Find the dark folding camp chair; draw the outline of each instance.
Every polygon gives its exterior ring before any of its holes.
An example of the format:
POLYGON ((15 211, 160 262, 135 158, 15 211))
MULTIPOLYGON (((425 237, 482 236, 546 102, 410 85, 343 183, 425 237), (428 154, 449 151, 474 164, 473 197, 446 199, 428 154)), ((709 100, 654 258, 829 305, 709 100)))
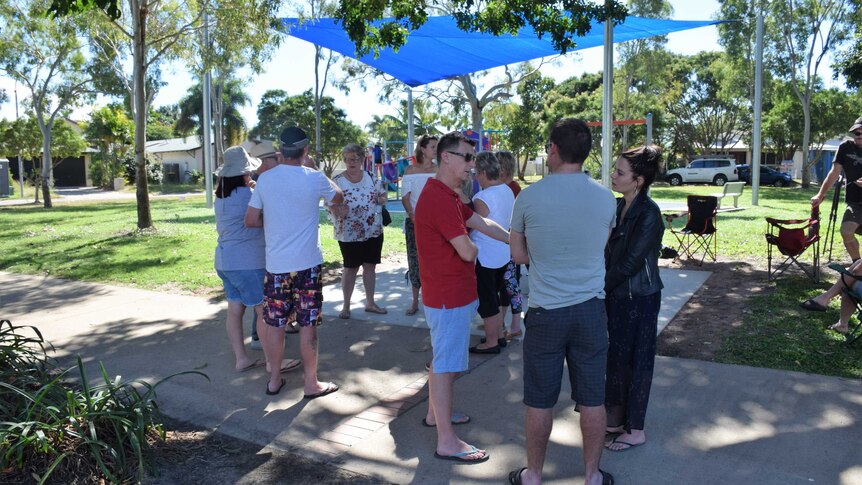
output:
POLYGON ((855 304, 856 308, 857 322, 854 324, 850 322, 848 332, 845 336, 845 341, 848 346, 852 344, 862 336, 862 284, 857 284, 854 288, 853 284, 862 280, 862 276, 855 275, 838 263, 832 263, 828 267, 840 273, 844 286, 843 293, 855 304))
POLYGON ((688 211, 682 213, 665 216, 667 227, 676 238, 679 244, 677 251, 680 259, 684 254, 688 259, 697 259, 696 254, 702 251, 703 254, 698 264, 702 265, 708 255, 712 261, 716 261, 717 249, 717 216, 718 198, 714 196, 688 195, 687 200, 688 211), (688 217, 685 227, 679 230, 675 229, 672 224, 673 220, 684 216, 688 217))
MULTIPOLYGON (((806 219, 782 220, 771 218, 766 218, 768 231, 765 235, 767 243, 768 269, 768 281, 775 279, 794 265, 800 269, 815 282, 819 282, 819 242, 820 238, 819 233, 819 209, 815 207, 811 212, 810 217, 806 219), (799 259, 810 247, 814 258, 810 270, 801 263, 799 259), (776 249, 784 258, 782 262, 773 267, 773 253, 776 249)), ((782 257, 776 256, 776 262, 782 257)))

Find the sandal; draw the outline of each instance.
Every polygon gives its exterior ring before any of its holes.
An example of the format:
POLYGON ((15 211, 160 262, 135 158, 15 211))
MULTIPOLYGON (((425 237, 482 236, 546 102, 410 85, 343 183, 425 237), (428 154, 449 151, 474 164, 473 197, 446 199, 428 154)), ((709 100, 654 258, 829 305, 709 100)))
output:
POLYGON ((809 299, 800 304, 800 307, 806 310, 811 311, 822 312, 826 312, 827 308, 814 300, 815 299, 809 299))
POLYGON ((415 315, 418 311, 418 307, 412 307, 405 311, 405 315, 410 316, 411 316, 415 315))
POLYGON ((387 310, 379 307, 380 306, 375 305, 373 306, 366 307, 364 311, 369 313, 382 314, 387 314, 388 312, 387 310))
POLYGON ((339 318, 342 319, 349 319, 351 315, 351 313, 349 309, 343 309, 339 314, 339 318))

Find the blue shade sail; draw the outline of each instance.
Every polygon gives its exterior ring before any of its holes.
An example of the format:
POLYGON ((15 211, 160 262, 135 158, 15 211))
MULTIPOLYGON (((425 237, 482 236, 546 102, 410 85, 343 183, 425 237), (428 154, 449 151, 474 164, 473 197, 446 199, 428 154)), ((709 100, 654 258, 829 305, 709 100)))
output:
MULTIPOLYGON (((397 52, 387 48, 380 51, 380 55, 376 58, 371 54, 358 58, 361 62, 376 68, 413 87, 478 71, 558 54, 548 35, 540 39, 531 28, 525 27, 516 35, 505 34, 500 36, 459 30, 453 17, 429 17, 427 22, 408 36, 406 44, 397 52)), ((283 22, 292 36, 332 50, 345 56, 355 58, 355 47, 336 19, 324 18, 299 23, 297 18, 284 18, 283 22)), ((678 20, 656 19, 628 16, 624 23, 614 27, 614 43, 655 36, 722 23, 722 20, 678 20)), ((576 39, 577 46, 572 50, 580 50, 604 45, 604 22, 593 22, 589 33, 576 39)))

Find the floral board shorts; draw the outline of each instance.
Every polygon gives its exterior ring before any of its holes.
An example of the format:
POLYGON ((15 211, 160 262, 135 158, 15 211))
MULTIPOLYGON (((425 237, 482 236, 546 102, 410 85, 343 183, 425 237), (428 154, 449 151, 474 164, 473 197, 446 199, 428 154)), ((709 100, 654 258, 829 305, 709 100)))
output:
POLYGON ((323 300, 321 278, 322 264, 311 268, 295 272, 274 274, 266 271, 264 283, 264 300, 263 313, 265 324, 276 327, 283 327, 294 320, 300 327, 319 326, 322 322, 322 306, 323 300))

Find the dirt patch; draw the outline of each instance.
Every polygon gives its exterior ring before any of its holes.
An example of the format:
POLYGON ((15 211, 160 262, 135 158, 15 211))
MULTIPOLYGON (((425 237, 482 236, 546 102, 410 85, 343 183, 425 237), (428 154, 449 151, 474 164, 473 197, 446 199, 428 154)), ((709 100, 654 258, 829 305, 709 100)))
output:
POLYGON ((155 461, 158 465, 157 474, 151 474, 142 481, 142 485, 173 485, 178 483, 189 484, 224 485, 270 483, 286 483, 306 485, 333 484, 375 485, 390 483, 374 478, 349 472, 331 464, 315 461, 297 454, 258 445, 197 427, 186 423, 168 419, 165 423, 165 428, 173 430, 167 433, 167 441, 156 445, 155 461))
POLYGON ((677 263, 667 260, 660 260, 660 267, 672 269, 702 270, 711 271, 711 275, 667 326, 658 337, 657 351, 659 355, 712 361, 724 338, 731 329, 742 325, 744 317, 748 311, 748 299, 753 295, 770 290, 767 284, 767 272, 761 261, 741 261, 712 263, 706 262, 701 268, 690 262, 677 263))

